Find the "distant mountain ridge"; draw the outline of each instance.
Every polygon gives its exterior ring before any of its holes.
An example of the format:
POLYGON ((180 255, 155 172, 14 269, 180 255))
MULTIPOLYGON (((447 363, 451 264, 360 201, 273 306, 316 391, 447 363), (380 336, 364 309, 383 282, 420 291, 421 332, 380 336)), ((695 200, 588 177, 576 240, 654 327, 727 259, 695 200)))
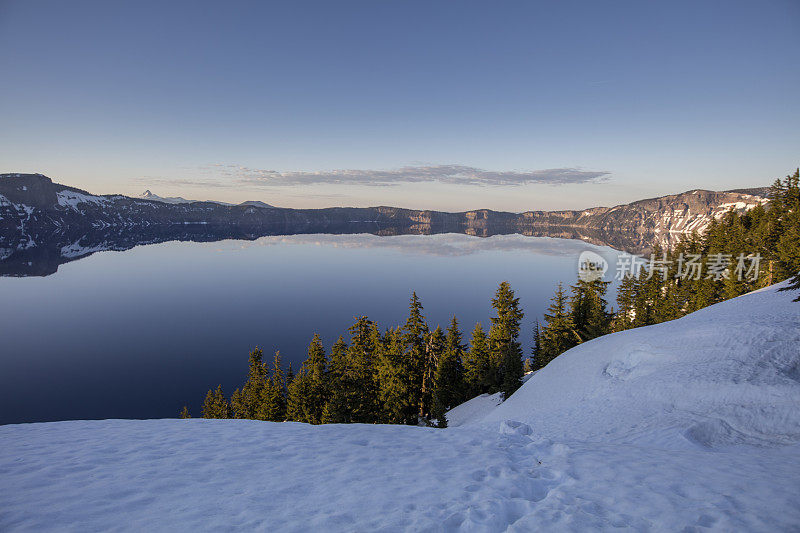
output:
POLYGON ((172 240, 212 241, 229 238, 253 239, 266 235, 322 233, 372 233, 378 235, 456 233, 480 236, 517 233, 525 235, 571 238, 634 252, 643 252, 657 243, 668 247, 682 235, 701 230, 730 209, 743 211, 767 202, 768 187, 722 192, 696 190, 610 207, 597 207, 583 210, 504 212, 482 209, 455 213, 387 207, 303 209, 277 208, 258 202, 246 202, 236 205, 205 201, 191 201, 180 198, 163 199, 149 192, 148 198, 136 198, 120 195, 94 195, 83 190, 55 183, 43 174, 0 174, 0 275, 44 275, 54 272, 58 264, 104 249, 127 249, 135 245, 172 240))
MULTIPOLYGON (((136 197, 145 200, 150 200, 173 204, 188 204, 198 202, 198 200, 190 200, 180 197, 162 197, 155 194, 148 190, 136 197)), ((247 205, 259 207, 270 208, 275 207, 262 201, 245 201, 238 205, 247 205)), ((222 205, 228 206, 237 205, 229 203, 220 201, 209 200, 205 201, 222 205)))

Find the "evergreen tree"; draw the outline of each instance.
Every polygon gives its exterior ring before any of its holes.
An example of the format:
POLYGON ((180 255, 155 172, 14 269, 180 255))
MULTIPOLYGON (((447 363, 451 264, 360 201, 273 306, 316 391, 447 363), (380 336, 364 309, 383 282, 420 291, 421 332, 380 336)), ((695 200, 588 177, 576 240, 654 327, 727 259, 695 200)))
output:
POLYGON ((420 413, 424 411, 422 396, 423 384, 423 378, 426 366, 426 343, 429 332, 429 328, 422 313, 423 307, 415 292, 412 293, 409 309, 409 315, 403 328, 403 339, 407 352, 407 363, 410 370, 411 384, 411 390, 413 394, 417 412, 420 413))
POLYGON ((635 316, 635 307, 636 297, 635 293, 636 287, 636 278, 628 273, 621 279, 617 294, 617 313, 613 321, 613 331, 620 331, 632 328, 634 324, 635 316))
POLYGON ((401 329, 397 328, 387 332, 378 355, 376 366, 379 399, 382 406, 382 421, 390 423, 415 425, 417 421, 418 400, 416 391, 412 390, 413 385, 412 378, 411 365, 401 329))
POLYGON ((466 386, 470 397, 489 392, 492 380, 492 372, 493 368, 491 364, 489 351, 488 338, 480 323, 477 323, 473 331, 469 349, 464 360, 466 386))
POLYGON ((445 338, 444 349, 437 363, 433 393, 432 416, 438 420, 439 427, 446 427, 445 412, 460 403, 464 400, 464 373, 462 360, 464 349, 462 338, 456 317, 453 317, 445 338))
POLYGON ((184 406, 181 411, 179 417, 182 419, 190 419, 191 417, 187 406, 184 406))
POLYGON ((293 369, 292 361, 291 363, 290 361, 287 371, 286 376, 286 383, 287 389, 294 379, 295 375, 293 369))
POLYGON ((230 410, 230 406, 223 393, 221 385, 220 385, 214 390, 209 390, 206 396, 202 409, 203 418, 212 419, 225 419, 230 418, 231 414, 230 410))
POLYGON ((341 423, 373 423, 380 417, 380 410, 378 401, 377 378, 375 374, 375 348, 379 335, 373 322, 362 315, 349 329, 351 341, 344 354, 333 353, 331 362, 332 370, 332 383, 331 398, 327 407, 326 420, 341 423))
POLYGON ((435 330, 428 334, 427 338, 425 356, 425 361, 420 400, 420 406, 419 415, 426 420, 430 420, 432 414, 433 402, 433 395, 436 384, 436 369, 445 349, 445 337, 441 327, 437 326, 435 330))
POLYGON ((243 387, 234 391, 231 400, 231 405, 234 417, 244 419, 255 419, 262 400, 263 390, 266 385, 268 373, 267 368, 263 361, 263 353, 261 349, 257 348, 249 353, 248 375, 247 379, 243 387))
POLYGON ((322 341, 317 333, 313 337, 308 349, 308 356, 304 364, 304 368, 306 372, 307 390, 306 412, 308 418, 307 422, 314 424, 318 424, 322 423, 322 414, 326 403, 329 397, 328 382, 327 359, 322 341))
POLYGON ((508 398, 521 385, 522 373, 522 349, 518 339, 521 321, 524 315, 519 305, 519 298, 515 297, 514 292, 507 281, 503 281, 499 286, 492 301, 492 306, 498 316, 491 318, 492 324, 489 334, 490 351, 495 369, 495 377, 492 392, 500 390, 504 393, 504 398, 508 398))
POLYGON ((332 347, 329 378, 329 396, 323 409, 322 423, 350 423, 350 410, 348 405, 349 383, 349 369, 347 353, 348 347, 341 335, 332 347))
POLYGON ((607 309, 607 303, 604 297, 610 282, 605 282, 600 279, 589 281, 578 279, 575 285, 571 286, 572 294, 570 301, 570 309, 574 325, 581 342, 584 342, 608 333, 610 328, 611 316, 607 309))
POLYGON ((534 359, 531 357, 527 358, 523 361, 523 375, 525 375, 533 371, 534 370, 533 363, 534 359))
POLYGON ((580 339, 576 333, 572 317, 567 308, 567 298, 562 285, 559 283, 556 293, 552 299, 552 303, 545 314, 545 325, 542 329, 541 336, 542 365, 546 365, 557 356, 576 345, 580 339))
MULTIPOLYGON (((786 291, 791 290, 796 291, 800 291, 800 270, 791 280, 789 285, 780 289, 782 291, 786 291)), ((799 293, 793 301, 800 302, 800 295, 799 293)))
POLYGON ((256 412, 256 419, 277 422, 283 422, 286 418, 286 387, 285 380, 281 366, 281 361, 280 352, 276 351, 273 362, 272 376, 266 383, 261 392, 261 402, 256 412))
POLYGON ((290 421, 309 423, 314 423, 309 407, 310 407, 309 378, 305 366, 301 366, 291 383, 287 385, 287 396, 286 419, 290 421))

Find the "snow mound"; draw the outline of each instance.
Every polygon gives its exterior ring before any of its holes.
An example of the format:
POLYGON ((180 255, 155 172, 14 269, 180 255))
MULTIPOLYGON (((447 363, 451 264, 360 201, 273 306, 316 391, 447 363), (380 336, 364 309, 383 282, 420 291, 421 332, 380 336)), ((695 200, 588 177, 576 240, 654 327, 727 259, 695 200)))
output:
POLYGON ((495 409, 502 401, 502 393, 494 394, 482 394, 471 399, 453 408, 446 413, 447 422, 449 427, 457 427, 465 424, 479 421, 495 409))
POLYGON ((505 420, 515 420, 531 425, 535 434, 567 440, 636 442, 645 439, 666 447, 694 445, 714 447, 736 444, 776 445, 797 443, 800 439, 800 305, 792 301, 792 292, 778 292, 778 285, 714 305, 674 321, 604 336, 569 350, 536 374, 505 402, 474 424, 496 424, 505 420))

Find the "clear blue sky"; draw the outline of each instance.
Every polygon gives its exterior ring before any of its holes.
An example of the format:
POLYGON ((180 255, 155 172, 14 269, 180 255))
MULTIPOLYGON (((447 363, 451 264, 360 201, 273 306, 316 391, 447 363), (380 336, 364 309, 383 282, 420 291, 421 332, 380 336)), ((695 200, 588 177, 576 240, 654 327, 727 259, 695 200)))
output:
POLYGON ((735 1, 435 2, 426 1, 146 2, 0 0, 0 171, 43 172, 58 181, 100 193, 137 194, 148 188, 159 194, 227 200, 257 199, 284 206, 363 205, 383 204, 454 210, 482 207, 512 210, 570 208, 607 205, 695 188, 723 189, 767 184, 800 164, 800 3, 796 0, 735 1))

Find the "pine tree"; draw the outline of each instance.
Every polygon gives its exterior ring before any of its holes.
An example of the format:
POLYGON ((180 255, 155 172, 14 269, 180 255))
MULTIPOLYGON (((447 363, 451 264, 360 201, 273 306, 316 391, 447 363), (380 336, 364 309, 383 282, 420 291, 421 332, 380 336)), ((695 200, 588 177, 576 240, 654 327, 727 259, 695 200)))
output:
POLYGON ((432 416, 437 419, 439 427, 446 427, 445 412, 463 401, 464 397, 464 373, 462 360, 464 349, 462 342, 462 337, 456 317, 453 317, 445 338, 444 349, 437 363, 434 384, 432 410, 432 416))
POLYGON ((468 396, 473 397, 490 391, 492 376, 492 368, 489 351, 488 338, 480 323, 477 323, 473 331, 469 349, 464 360, 465 374, 465 379, 468 391, 468 396))
POLYGON ((403 339, 407 352, 408 367, 410 368, 411 388, 416 406, 417 415, 424 410, 422 397, 423 383, 423 377, 425 373, 426 357, 426 341, 429 334, 429 328, 422 313, 423 307, 416 293, 412 292, 409 308, 409 315, 403 328, 403 339))
POLYGON ((230 406, 223 393, 221 385, 220 385, 214 390, 209 390, 206 397, 202 410, 203 417, 209 419, 225 419, 230 418, 231 414, 230 410, 230 406))
POLYGON ((417 421, 417 411, 418 407, 416 391, 412 390, 411 366, 401 329, 397 328, 387 332, 381 345, 377 359, 376 368, 379 400, 382 407, 382 421, 390 423, 415 425, 417 421))
POLYGON ((607 308, 607 303, 604 297, 610 282, 599 280, 586 281, 582 279, 578 279, 575 285, 571 286, 572 294, 570 301, 570 310, 576 332, 582 342, 604 335, 610 331, 611 316, 607 308))
POLYGON ((498 316, 491 318, 492 324, 489 334, 490 351, 495 371, 495 377, 492 391, 502 391, 506 399, 521 386, 522 372, 522 349, 518 339, 521 321, 524 315, 519 305, 519 298, 515 297, 514 292, 507 281, 503 281, 499 286, 492 301, 492 306, 498 316))
POLYGON ((347 353, 348 347, 341 335, 332 347, 329 380, 329 396, 324 406, 321 423, 325 424, 332 423, 349 423, 351 419, 348 402, 349 386, 349 369, 347 353))
MULTIPOLYGON (((787 291, 791 290, 796 291, 800 291, 800 270, 790 281, 789 285, 780 289, 782 291, 787 291)), ((800 302, 800 295, 799 293, 793 301, 800 302)))
POLYGON ((263 352, 259 347, 249 353, 248 373, 248 377, 243 387, 234 391, 231 400, 231 405, 234 417, 242 419, 255 419, 261 403, 263 395, 263 390, 266 385, 268 374, 267 368, 263 361, 263 352))
POLYGON ((351 339, 348 354, 352 372, 349 383, 352 388, 350 396, 352 409, 352 421, 358 423, 375 423, 380 415, 377 388, 377 380, 375 372, 375 352, 380 340, 380 336, 375 324, 366 317, 362 315, 350 329, 351 339))
POLYGON ((783 229, 775 247, 777 259, 779 280, 795 276, 800 270, 800 170, 789 176, 783 182, 780 221, 783 229))
POLYGON ((190 419, 191 417, 187 406, 185 405, 182 409, 179 416, 182 419, 190 419))
POLYGON ((375 349, 379 335, 373 322, 363 315, 357 319, 354 325, 350 327, 351 341, 344 354, 333 352, 331 362, 331 397, 326 408, 325 422, 341 423, 374 423, 380 416, 380 408, 378 400, 377 379, 375 371, 375 349))
POLYGON ((576 345, 579 341, 572 318, 567 308, 567 297, 560 282, 548 311, 544 316, 545 322, 541 335, 541 343, 542 363, 546 365, 560 354, 576 345))
POLYGON ((256 419, 277 422, 283 422, 286 418, 286 386, 281 363, 280 352, 276 352, 273 362, 272 376, 267 382, 262 390, 261 397, 261 403, 256 413, 256 419))
POLYGON ((327 359, 320 335, 316 334, 313 337, 308 349, 308 356, 304 364, 305 372, 306 370, 307 391, 306 410, 309 423, 316 424, 322 423, 322 415, 325 405, 329 397, 328 382, 327 359))
POLYGON ((634 324, 635 316, 635 307, 636 297, 635 293, 636 287, 636 280, 633 275, 627 274, 622 278, 618 289, 616 302, 618 310, 613 322, 613 331, 620 331, 632 328, 634 324))
POLYGON ((309 378, 305 366, 301 366, 291 383, 287 385, 287 396, 286 419, 290 421, 309 423, 313 423, 313 417, 310 412, 309 378))
POLYGON ((445 348, 445 337, 441 327, 437 326, 435 330, 428 335, 426 343, 425 360, 421 394, 419 416, 426 420, 430 420, 433 406, 433 393, 435 388, 436 376, 436 370, 439 360, 443 353, 445 348))
POLYGON ((287 389, 294 379, 295 375, 296 374, 294 374, 292 362, 290 361, 287 371, 286 376, 286 383, 287 389))

